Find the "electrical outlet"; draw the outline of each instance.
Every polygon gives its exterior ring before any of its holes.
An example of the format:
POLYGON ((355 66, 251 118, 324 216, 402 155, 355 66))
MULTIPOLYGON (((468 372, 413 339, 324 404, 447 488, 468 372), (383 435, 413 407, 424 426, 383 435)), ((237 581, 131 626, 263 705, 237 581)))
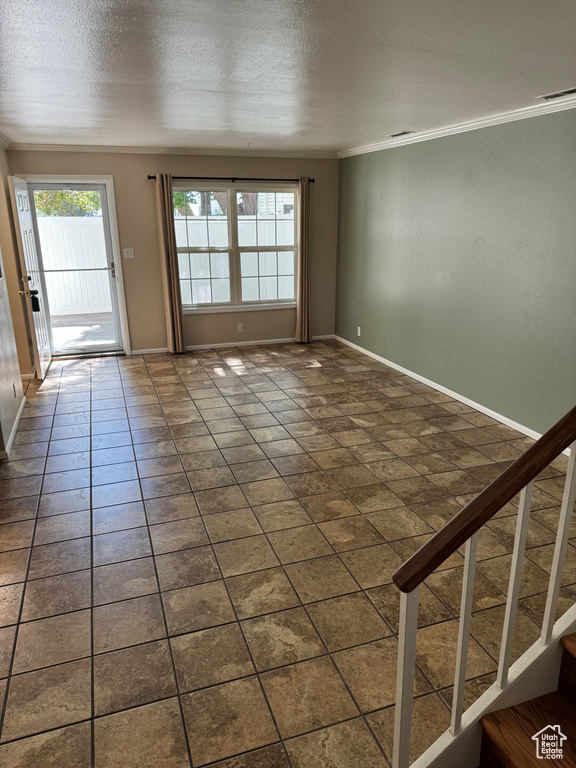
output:
POLYGON ((359 325, 357 328, 357 336, 360 337, 361 335, 361 328, 359 325))
POLYGON ((125 259, 132 259, 135 257, 133 248, 124 248, 123 251, 123 255, 125 259))
POLYGON ((238 333, 240 333, 244 332, 244 327, 243 323, 238 323, 237 329, 238 333))

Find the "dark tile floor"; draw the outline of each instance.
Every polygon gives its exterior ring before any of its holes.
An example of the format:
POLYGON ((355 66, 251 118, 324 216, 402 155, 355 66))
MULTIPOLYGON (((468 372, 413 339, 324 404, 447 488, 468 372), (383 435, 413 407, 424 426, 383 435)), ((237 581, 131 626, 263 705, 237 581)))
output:
MULTIPOLYGON (((205 351, 191 354, 55 362, 42 386, 31 385, 11 460, 0 463, 0 764, 5 768, 178 768, 211 765, 227 768, 381 768, 390 762, 397 645, 398 593, 391 580, 393 571, 532 443, 526 437, 463 404, 338 343, 332 342, 205 351)), ((418 754, 448 726, 463 560, 458 552, 422 586, 413 753, 418 754)), ((486 528, 481 534, 466 699, 469 704, 494 681, 517 508, 512 502, 486 528)), ((519 610, 516 656, 536 639, 543 610, 565 468, 563 456, 537 482, 519 610)), ((570 541, 560 609, 575 602, 576 539, 570 541)))

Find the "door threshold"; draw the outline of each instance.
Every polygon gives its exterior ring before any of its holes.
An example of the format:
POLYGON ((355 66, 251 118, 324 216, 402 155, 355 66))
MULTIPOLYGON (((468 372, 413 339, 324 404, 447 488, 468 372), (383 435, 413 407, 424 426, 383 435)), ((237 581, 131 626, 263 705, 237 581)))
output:
POLYGON ((127 355, 124 351, 112 351, 108 352, 92 352, 80 353, 82 352, 74 353, 53 353, 53 360, 66 360, 85 359, 94 358, 117 357, 122 357, 127 355))

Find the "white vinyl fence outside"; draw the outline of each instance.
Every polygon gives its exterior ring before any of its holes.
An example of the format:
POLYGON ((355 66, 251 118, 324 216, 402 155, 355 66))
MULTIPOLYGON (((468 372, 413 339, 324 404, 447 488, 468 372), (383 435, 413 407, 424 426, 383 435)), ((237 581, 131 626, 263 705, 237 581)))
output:
POLYGON ((37 221, 51 315, 67 315, 112 312, 109 271, 96 271, 84 272, 79 270, 107 268, 107 264, 103 222, 101 217, 44 217, 38 216, 37 221))
MULTIPOLYGON (((257 220, 255 216, 238 216, 238 235, 239 245, 247 247, 254 246, 294 245, 295 240, 293 215, 285 215, 279 214, 275 219, 273 214, 269 219, 261 218, 257 220)), ((175 225, 176 241, 178 247, 228 247, 228 223, 225 216, 203 218, 183 218, 176 217, 174 221, 175 225)))

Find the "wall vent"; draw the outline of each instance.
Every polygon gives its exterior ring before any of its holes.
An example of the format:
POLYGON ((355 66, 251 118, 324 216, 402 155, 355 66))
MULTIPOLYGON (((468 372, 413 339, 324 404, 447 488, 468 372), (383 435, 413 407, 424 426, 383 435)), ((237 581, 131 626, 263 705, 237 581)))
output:
POLYGON ((549 101, 565 97, 570 96, 576 95, 576 88, 572 88, 536 97, 538 99, 542 99, 546 101, 549 101))

